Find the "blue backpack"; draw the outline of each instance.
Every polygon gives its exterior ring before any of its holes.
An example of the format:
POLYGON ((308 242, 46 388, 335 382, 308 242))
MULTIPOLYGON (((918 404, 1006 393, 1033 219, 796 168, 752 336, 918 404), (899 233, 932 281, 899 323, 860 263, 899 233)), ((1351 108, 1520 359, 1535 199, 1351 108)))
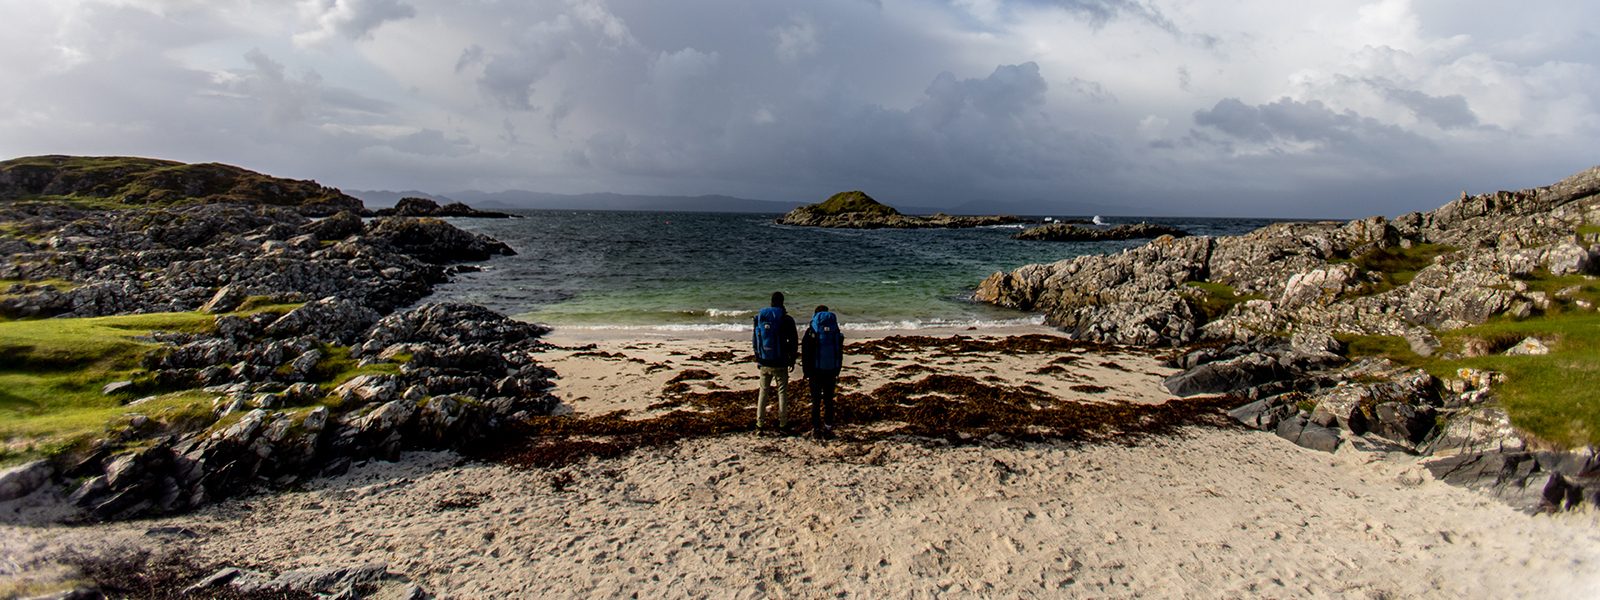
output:
POLYGON ((765 307, 754 318, 753 346, 757 359, 764 361, 778 361, 783 359, 780 329, 785 311, 780 307, 765 307))
POLYGON ((815 368, 821 370, 839 370, 842 366, 842 337, 835 314, 831 312, 825 311, 814 314, 809 328, 815 333, 817 340, 817 352, 815 368))

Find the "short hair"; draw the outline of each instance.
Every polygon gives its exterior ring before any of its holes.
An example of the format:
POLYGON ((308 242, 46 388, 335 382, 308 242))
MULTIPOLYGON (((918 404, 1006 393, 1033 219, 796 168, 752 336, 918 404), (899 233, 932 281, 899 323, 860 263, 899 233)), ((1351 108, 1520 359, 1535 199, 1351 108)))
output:
POLYGON ((784 305, 784 294, 780 291, 774 291, 771 297, 771 306, 780 307, 784 305))
POLYGON ((817 313, 829 311, 829 308, 825 305, 818 305, 813 312, 817 313))

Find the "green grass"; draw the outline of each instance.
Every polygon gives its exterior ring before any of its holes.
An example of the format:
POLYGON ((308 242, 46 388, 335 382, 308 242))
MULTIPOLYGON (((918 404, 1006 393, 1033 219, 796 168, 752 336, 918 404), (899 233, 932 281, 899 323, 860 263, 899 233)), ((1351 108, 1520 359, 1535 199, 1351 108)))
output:
MULTIPOLYGON (((101 433, 118 417, 131 411, 150 415, 150 411, 191 407, 199 399, 181 394, 163 396, 149 405, 130 408, 122 404, 133 397, 106 396, 100 392, 105 384, 125 380, 141 382, 146 375, 140 364, 144 355, 159 345, 141 338, 157 331, 199 333, 214 330, 215 317, 207 314, 188 312, 112 316, 108 317, 36 319, 0 322, 0 442, 5 442, 0 457, 56 452, 86 437, 101 433)), ((284 312, 298 305, 270 305, 239 314, 262 312, 284 312)), ((210 410, 208 394, 204 411, 210 410)))
POLYGON ((1558 314, 1574 310, 1576 300, 1585 300, 1592 306, 1600 306, 1600 280, 1593 277, 1577 274, 1561 276, 1555 276, 1543 269, 1517 279, 1527 285, 1530 292, 1543 292, 1551 297, 1551 306, 1542 312, 1549 314, 1558 314), (1572 288, 1577 289, 1564 298, 1555 297, 1557 293, 1572 288))
POLYGON ((1380 356, 1411 367, 1421 368, 1439 378, 1454 378, 1459 369, 1470 368, 1496 371, 1506 374, 1506 381, 1495 388, 1495 396, 1518 428, 1539 439, 1564 447, 1600 445, 1600 384, 1600 332, 1600 315, 1592 312, 1567 312, 1521 320, 1499 319, 1477 326, 1440 333, 1443 352, 1427 358, 1416 355, 1402 338, 1395 336, 1342 336, 1352 358, 1380 356), (1538 337, 1551 347, 1551 353, 1543 356, 1504 356, 1503 349, 1528 337, 1538 337), (1468 339, 1486 340, 1494 353, 1486 356, 1445 359, 1447 353, 1458 353, 1468 339))
POLYGON ((809 207, 815 212, 825 215, 834 215, 850 213, 857 214, 888 216, 899 214, 896 209, 878 202, 863 192, 859 191, 848 191, 835 194, 823 202, 809 207))
POLYGON ((1521 339, 1532 336, 1538 337, 1551 347, 1551 353, 1543 356, 1504 356, 1499 354, 1442 362, 1428 370, 1438 376, 1452 376, 1457 368, 1466 367, 1505 372, 1507 380, 1497 388, 1496 395, 1516 426, 1544 440, 1563 446, 1600 445, 1600 355, 1600 314, 1590 313, 1568 313, 1518 321, 1498 320, 1474 327, 1450 332, 1445 339, 1480 338, 1521 339))
POLYGON ((217 202, 240 202, 292 206, 344 199, 341 193, 313 182, 276 178, 234 166, 216 163, 185 164, 173 161, 134 157, 32 156, 0 162, 0 172, 33 173, 38 180, 48 179, 71 191, 68 195, 27 195, 30 190, 16 190, 10 200, 39 201, 62 203, 85 209, 103 210, 155 205, 176 205, 217 202))
POLYGON ((1262 299, 1262 296, 1251 294, 1239 295, 1232 286, 1220 283, 1203 281, 1188 281, 1184 285, 1202 292, 1196 303, 1196 307, 1205 317, 1207 321, 1217 319, 1224 315, 1236 305, 1252 300, 1262 299))
MULTIPOLYGON (((137 338, 155 331, 201 332, 213 328, 213 317, 197 313, 162 313, 157 314, 71 319, 44 319, 0 322, 0 440, 5 440, 6 455, 56 451, 89 435, 103 431, 113 418, 128 411, 123 398, 102 395, 101 388, 109 382, 135 379, 140 372, 139 359, 157 344, 137 338)), ((152 408, 167 406, 159 403, 152 408)))
POLYGON ((1386 292, 1409 283, 1415 278, 1417 272, 1433 264, 1434 258, 1457 251, 1454 247, 1438 244, 1416 244, 1409 248, 1396 247, 1375 250, 1354 258, 1345 260, 1333 259, 1330 263, 1350 263, 1364 271, 1375 273, 1380 276, 1380 281, 1355 295, 1372 295, 1386 292))
POLYGON ((1596 235, 1600 235, 1600 225, 1587 224, 1577 227, 1575 234, 1581 238, 1596 235))

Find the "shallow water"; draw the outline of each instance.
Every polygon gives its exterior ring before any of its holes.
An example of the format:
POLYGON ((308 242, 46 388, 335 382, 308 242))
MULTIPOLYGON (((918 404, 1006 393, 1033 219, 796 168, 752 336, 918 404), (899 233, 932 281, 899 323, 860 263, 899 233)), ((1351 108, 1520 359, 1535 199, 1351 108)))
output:
MULTIPOLYGON (((844 230, 782 226, 772 222, 778 215, 702 213, 522 211, 523 219, 449 219, 455 225, 505 241, 520 254, 483 263, 484 272, 464 274, 438 290, 431 300, 474 302, 520 318, 568 327, 673 330, 732 330, 746 327, 753 311, 765 305, 772 291, 783 290, 793 314, 808 315, 816 304, 826 304, 840 315, 846 329, 913 329, 936 326, 1037 322, 1034 316, 971 302, 974 288, 989 274, 1031 263, 1051 262, 1084 254, 1113 252, 1143 244, 1145 240, 1073 243, 1010 240, 1017 227, 916 230, 844 230)), ((1104 218, 1107 225, 1143 221, 1172 225, 1198 235, 1236 235, 1272 222, 1266 219, 1104 218)))

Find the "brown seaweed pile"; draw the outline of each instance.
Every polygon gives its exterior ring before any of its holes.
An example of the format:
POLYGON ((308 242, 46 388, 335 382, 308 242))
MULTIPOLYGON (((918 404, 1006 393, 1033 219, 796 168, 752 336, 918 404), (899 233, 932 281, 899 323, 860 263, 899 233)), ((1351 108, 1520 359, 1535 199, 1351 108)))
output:
MULTIPOLYGON (((902 368, 897 379, 870 391, 848 391, 860 379, 850 374, 839 378, 844 389, 837 402, 838 435, 842 443, 866 443, 893 438, 960 444, 1040 441, 1135 444, 1155 436, 1180 435, 1185 426, 1232 427, 1224 412, 1244 401, 1232 396, 1175 399, 1159 404, 1068 401, 1030 385, 1009 385, 995 377, 980 379, 963 375, 929 373, 914 381, 901 381, 924 370, 902 368)), ((663 399, 648 409, 671 411, 651 418, 630 419, 626 410, 603 414, 535 417, 512 425, 502 435, 470 451, 479 458, 521 466, 556 467, 591 458, 613 458, 638 448, 659 446, 685 439, 753 432, 757 391, 714 389, 711 372, 691 368, 671 378, 662 390, 663 399), (693 391, 691 380, 711 389, 693 391)), ((979 352, 1017 354, 1064 353, 1048 364, 1059 369, 1079 359, 1065 352, 1110 349, 1043 334, 992 339, 895 336, 850 344, 847 352, 886 361, 903 354, 926 352, 929 348, 948 356, 979 352)), ((779 434, 798 434, 809 428, 809 397, 804 379, 789 381, 790 427, 779 434)), ((1072 389, 1085 393, 1104 393, 1104 386, 1080 385, 1072 389)))

